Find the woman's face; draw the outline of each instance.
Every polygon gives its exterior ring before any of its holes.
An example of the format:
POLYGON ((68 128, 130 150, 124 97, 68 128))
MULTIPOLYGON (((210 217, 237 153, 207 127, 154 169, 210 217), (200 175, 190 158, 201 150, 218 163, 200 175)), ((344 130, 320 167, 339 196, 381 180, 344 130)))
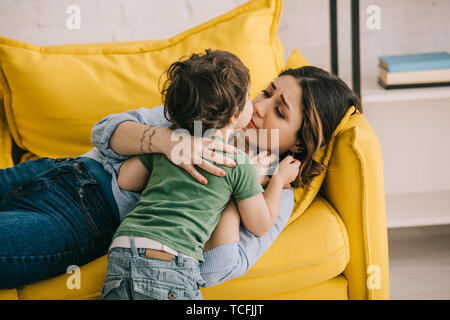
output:
POLYGON ((301 106, 300 104, 302 93, 301 88, 298 84, 295 78, 289 75, 285 75, 278 78, 272 82, 259 94, 253 99, 253 116, 246 129, 255 129, 258 140, 258 146, 259 150, 265 149, 274 152, 278 149, 279 154, 283 154, 289 150, 296 151, 295 145, 299 143, 297 136, 298 131, 302 122, 301 106), (262 129, 266 129, 267 133, 262 129))

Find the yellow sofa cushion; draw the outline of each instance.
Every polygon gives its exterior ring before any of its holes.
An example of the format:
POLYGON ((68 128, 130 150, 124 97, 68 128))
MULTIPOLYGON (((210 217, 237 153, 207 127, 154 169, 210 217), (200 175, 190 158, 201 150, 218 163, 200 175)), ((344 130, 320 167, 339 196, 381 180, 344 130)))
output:
POLYGON ((284 69, 294 69, 309 65, 308 61, 307 60, 300 52, 298 48, 294 48, 287 60, 284 69))
MULTIPOLYGON (((293 49, 293 50, 288 58, 284 69, 293 68, 298 68, 302 66, 308 65, 306 58, 302 55, 298 49, 293 49)), ((27 151, 22 156, 19 162, 21 162, 38 159, 39 157, 31 152, 27 151)), ((0 155, 5 157, 10 158, 10 147, 8 144, 7 147, 8 148, 0 149, 0 155)), ((0 119, 0 125, 4 124, 5 131, 4 131, 9 139, 4 141, 8 142, 12 142, 7 127, 6 119, 3 119, 3 123, 0 119)), ((12 161, 10 164, 12 165, 12 161)))
MULTIPOLYGON (((293 68, 297 68, 308 65, 308 63, 306 59, 300 52, 297 48, 294 48, 288 58, 284 68, 283 69, 293 68)), ((3 132, 8 139, 3 140, 3 144, 7 147, 0 149, 0 157, 2 156, 9 160, 11 158, 10 153, 11 149, 10 147, 11 139, 7 124, 5 116, 2 120, 0 117, 0 128, 4 128, 3 132)), ((18 163, 31 160, 35 160, 40 157, 28 151, 26 151, 22 156, 18 163)), ((2 100, 0 100, 0 107, 2 107, 2 100)), ((12 166, 12 162, 6 162, 12 166)), ((96 46, 100 44, 91 44, 96 46)), ((108 46, 107 42, 104 46, 108 46)), ((2 109, 0 113, 1 114, 2 109)))
MULTIPOLYGON (((210 288, 201 288, 205 299, 256 299, 278 295, 282 296, 289 292, 311 287, 335 277, 343 272, 349 260, 349 246, 346 228, 339 216, 330 204, 321 197, 317 197, 303 215, 284 230, 271 247, 251 269, 245 275, 210 288)), ((72 274, 65 274, 18 289, 18 299, 98 299, 105 275, 107 261, 105 255, 81 267, 80 272, 80 289, 71 289, 66 285, 72 274)), ((0 299, 6 299, 13 296, 9 290, 0 290, 0 299)), ((344 288, 339 286, 336 292, 342 292, 344 288)))
POLYGON ((257 299, 296 290, 317 284, 335 277, 343 272, 350 258, 349 245, 346 228, 339 216, 330 204, 319 195, 314 200, 303 215, 287 226, 269 249, 251 269, 245 275, 210 288, 201 289, 205 299, 257 299))
MULTIPOLYGON (((38 282, 38 283, 26 286, 17 289, 19 300, 76 300, 81 299, 86 300, 97 299, 101 299, 100 292, 105 278, 107 262, 107 256, 105 255, 81 267, 77 275, 73 271, 59 276, 38 282), (79 276, 79 289, 74 285, 76 284, 75 276, 79 276)), ((2 298, 0 290, 0 299, 2 298)))
POLYGON ((90 132, 94 124, 106 115, 142 107, 153 107, 161 104, 161 95, 158 86, 161 75, 171 63, 194 52, 200 52, 207 48, 228 50, 240 57, 250 70, 251 80, 251 96, 255 95, 271 80, 277 76, 284 64, 284 54, 281 42, 277 36, 277 32, 282 4, 282 0, 252 0, 227 13, 166 40, 124 42, 77 45, 39 46, 6 38, 0 38, 0 94, 3 98, 6 118, 13 137, 18 146, 40 157, 77 156, 91 149, 90 132))
POLYGON ((348 282, 342 274, 337 277, 327 280, 315 285, 308 287, 278 294, 275 294, 258 298, 258 300, 348 300, 348 282))

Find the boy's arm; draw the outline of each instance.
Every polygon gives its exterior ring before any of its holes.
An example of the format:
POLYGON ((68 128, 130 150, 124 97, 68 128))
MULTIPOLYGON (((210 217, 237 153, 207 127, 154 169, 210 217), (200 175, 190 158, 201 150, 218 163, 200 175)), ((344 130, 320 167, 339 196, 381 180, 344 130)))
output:
POLYGON ((237 202, 237 205, 243 224, 248 231, 259 237, 264 235, 271 229, 275 222, 279 213, 284 183, 283 180, 274 175, 270 181, 264 193, 255 195, 249 198, 237 202))
POLYGON ((300 162, 291 156, 286 156, 278 165, 266 189, 263 194, 258 194, 248 197, 235 198, 237 202, 238 209, 245 227, 256 236, 261 236, 267 233, 272 227, 278 215, 280 207, 283 187, 293 181, 297 178, 300 162))
MULTIPOLYGON (((201 274, 207 283, 207 287, 213 286, 223 282, 240 276, 246 273, 270 247, 286 226, 291 215, 295 203, 294 198, 293 189, 282 189, 282 197, 279 214, 272 229, 262 237, 257 237, 248 231, 244 226, 240 226, 238 236, 234 243, 226 242, 224 244, 216 246, 204 253, 204 261, 200 265, 201 274), (234 256, 234 260, 229 258, 234 256)), ((232 209, 236 210, 236 215, 240 215, 234 204, 232 209)))
POLYGON ((118 184, 120 188, 127 191, 140 192, 145 188, 148 182, 150 174, 149 170, 144 166, 138 157, 132 157, 124 162, 120 169, 118 177, 118 184))

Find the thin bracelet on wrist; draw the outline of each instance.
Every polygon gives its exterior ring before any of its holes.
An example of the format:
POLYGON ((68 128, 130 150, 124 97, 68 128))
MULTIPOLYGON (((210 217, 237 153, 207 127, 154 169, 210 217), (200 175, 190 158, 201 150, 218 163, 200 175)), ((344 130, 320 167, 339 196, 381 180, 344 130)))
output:
POLYGON ((142 153, 151 153, 153 152, 152 147, 152 139, 155 134, 158 127, 149 127, 144 130, 144 131, 140 141, 140 144, 139 148, 142 153), (144 147, 146 145, 148 149, 148 152, 145 152, 144 147), (145 138, 148 136, 148 139, 145 138), (151 130, 151 134, 150 132, 151 130))

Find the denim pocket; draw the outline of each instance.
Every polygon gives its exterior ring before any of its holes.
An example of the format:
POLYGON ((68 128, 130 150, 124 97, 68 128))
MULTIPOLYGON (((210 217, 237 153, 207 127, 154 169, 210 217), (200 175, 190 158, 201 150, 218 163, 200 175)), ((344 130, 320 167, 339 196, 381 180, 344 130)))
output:
POLYGON ((42 191, 51 187, 59 183, 60 180, 65 177, 75 175, 71 172, 64 172, 63 168, 53 168, 43 172, 26 181, 13 191, 13 194, 19 196, 24 196, 36 193, 42 191))
POLYGON ((202 276, 200 270, 200 268, 197 268, 193 270, 194 279, 198 287, 206 287, 206 283, 205 279, 202 276))
MULTIPOLYGON (((34 161, 47 162, 42 167, 42 171, 31 178, 25 181, 11 193, 11 198, 8 199, 9 203, 14 203, 35 212, 44 212, 48 215, 52 215, 63 222, 73 227, 74 232, 78 234, 78 238, 82 240, 78 245, 85 245, 101 237, 101 233, 96 222, 97 216, 104 215, 105 210, 98 202, 94 193, 94 189, 98 186, 96 181, 88 177, 84 177, 75 172, 71 163, 62 163, 58 164, 58 159, 43 158, 34 161), (82 230, 86 230, 85 234, 82 230)), ((113 231, 110 231, 108 236, 112 236, 113 231)))
POLYGON ((182 287, 171 284, 143 278, 132 279, 134 295, 133 300, 180 300, 186 299, 184 297, 184 288, 182 287))
POLYGON ((199 268, 194 268, 193 271, 194 288, 191 290, 187 290, 185 293, 185 299, 190 300, 202 300, 202 295, 200 289, 200 287, 206 287, 206 282, 201 275, 200 270, 199 268))
POLYGON ((122 276, 118 275, 119 276, 107 276, 104 282, 104 284, 101 291, 101 297, 106 300, 127 300, 129 299, 128 295, 126 291, 125 284, 122 276))
POLYGON ((97 203, 95 199, 92 195, 90 189, 89 184, 81 184, 77 189, 78 192, 77 199, 79 209, 97 238, 101 237, 102 235, 97 226, 91 214, 92 213, 98 216, 106 214, 102 210, 97 203))

